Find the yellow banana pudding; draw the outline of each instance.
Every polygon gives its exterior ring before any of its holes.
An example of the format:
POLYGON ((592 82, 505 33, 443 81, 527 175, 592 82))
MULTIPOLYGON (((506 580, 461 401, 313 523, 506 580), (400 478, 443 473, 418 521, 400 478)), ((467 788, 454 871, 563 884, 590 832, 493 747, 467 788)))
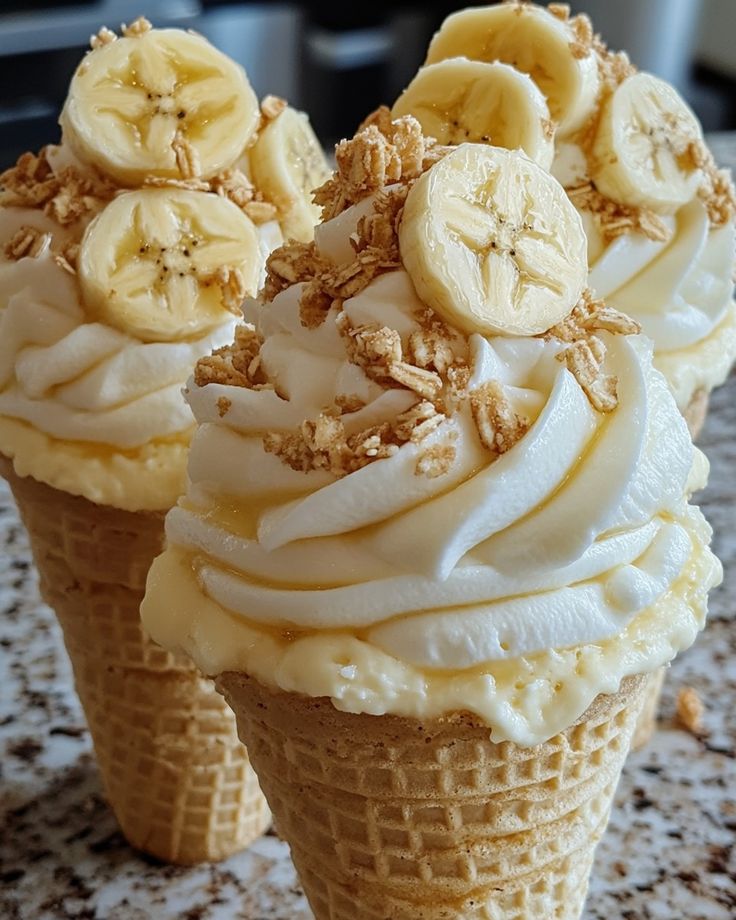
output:
POLYGON ((62 144, 24 155, 0 180, 0 451, 13 460, 16 473, 98 502, 133 511, 167 509, 182 491, 193 420, 179 393, 198 357, 230 342, 245 297, 258 292, 268 253, 288 238, 310 240, 319 211, 310 194, 328 175, 323 154, 305 116, 275 97, 267 97, 260 106, 243 70, 199 36, 173 29, 158 31, 140 19, 117 36, 103 28, 73 76, 61 118, 62 144))
POLYGON ((725 379, 736 356, 736 316, 732 279, 736 246, 736 198, 729 174, 716 168, 696 117, 674 88, 655 76, 637 71, 624 53, 613 53, 605 46, 585 15, 572 16, 564 3, 544 7, 514 0, 493 6, 460 11, 449 16, 431 41, 424 66, 393 106, 394 115, 412 114, 443 143, 455 144, 467 140, 520 149, 558 178, 582 217, 588 241, 589 287, 609 304, 636 318, 655 345, 654 364, 665 374, 679 406, 694 430, 702 423, 709 391, 725 379))

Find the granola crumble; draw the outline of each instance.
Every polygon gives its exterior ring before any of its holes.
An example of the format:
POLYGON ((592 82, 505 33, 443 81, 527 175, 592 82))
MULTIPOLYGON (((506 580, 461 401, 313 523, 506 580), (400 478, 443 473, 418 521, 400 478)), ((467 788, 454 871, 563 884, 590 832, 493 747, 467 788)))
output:
POLYGON ((71 224, 93 212, 97 211, 114 196, 115 186, 95 174, 83 175, 72 167, 65 168, 58 175, 54 173, 48 160, 49 147, 44 147, 37 155, 30 152, 22 154, 15 165, 0 174, 0 206, 16 206, 40 209, 62 226, 71 224))
POLYGON ((9 259, 18 260, 28 257, 36 258, 48 251, 52 238, 50 233, 44 233, 34 227, 23 225, 19 229, 4 247, 5 256, 9 259))
POLYGON ((481 441, 495 458, 511 449, 528 429, 528 422, 514 412, 500 383, 496 381, 489 381, 470 392, 470 402, 473 418, 481 441))
POLYGON ((287 108, 288 104, 283 98, 269 94, 262 101, 260 106, 261 114, 266 121, 270 121, 275 119, 287 108))
POLYGON ((184 179, 193 179, 201 175, 201 166, 199 156, 196 150, 189 142, 181 131, 177 131, 172 143, 178 169, 184 179))
POLYGON ((225 310, 236 316, 242 316, 242 304, 249 292, 246 286, 242 273, 239 269, 222 266, 212 275, 206 279, 205 283, 215 284, 221 289, 221 304, 225 310))
POLYGON ((576 306, 567 318, 544 334, 544 338, 556 338, 568 345, 558 356, 573 374, 595 410, 602 413, 612 412, 618 405, 617 378, 603 373, 602 366, 606 352, 605 345, 596 333, 603 332, 624 335, 638 334, 641 330, 639 323, 622 313, 605 305, 603 301, 594 299, 590 291, 586 290, 576 306))
POLYGON ((271 388, 262 373, 260 366, 260 351, 262 340, 253 327, 242 325, 236 328, 234 343, 215 350, 211 355, 200 358, 195 367, 194 376, 195 385, 202 387, 212 383, 256 389, 271 388))
POLYGON ((705 711, 704 705, 697 691, 691 687, 686 687, 679 690, 676 703, 677 720, 690 734, 699 735, 703 733, 703 718, 705 711))
POLYGON ((152 29, 152 25, 150 21, 143 16, 140 16, 128 25, 122 24, 121 31, 124 37, 139 37, 152 29))
POLYGON ((651 240, 666 242, 671 235, 664 221, 651 209, 621 205, 599 192, 592 180, 566 189, 567 194, 577 209, 591 212, 598 229, 605 240, 609 242, 630 232, 642 233, 651 240))
POLYGON ((221 418, 225 416, 231 407, 233 402, 225 396, 220 396, 216 402, 218 413, 221 418))
POLYGON ((574 38, 570 44, 570 48, 574 57, 578 59, 583 59, 589 56, 595 49, 595 35, 590 18, 584 13, 569 19, 569 24, 573 33, 574 38))
POLYGON ((96 35, 91 36, 90 41, 90 46, 93 51, 117 40, 117 35, 108 28, 103 26, 96 35))
POLYGON ((445 475, 449 472, 456 458, 456 448, 450 444, 432 446, 423 452, 418 459, 415 469, 416 474, 432 479, 445 475))

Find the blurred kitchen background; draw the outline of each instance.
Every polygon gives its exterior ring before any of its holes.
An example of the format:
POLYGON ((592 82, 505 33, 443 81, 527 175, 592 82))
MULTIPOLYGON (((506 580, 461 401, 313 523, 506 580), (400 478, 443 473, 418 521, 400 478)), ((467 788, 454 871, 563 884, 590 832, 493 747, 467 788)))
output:
MULTIPOLYGON (((309 112, 317 132, 327 146, 352 132, 362 117, 382 102, 390 103, 416 72, 433 31, 448 13, 465 5, 461 3, 405 2, 254 4, 221 0, 0 0, 0 168, 10 164, 21 152, 58 139, 56 121, 70 77, 92 35, 103 24, 115 29, 144 12, 157 26, 180 26, 198 30, 245 67, 258 94, 276 93, 309 112)), ((574 12, 589 11, 596 28, 613 48, 626 48, 637 65, 671 80, 681 89, 709 131, 736 129, 736 0, 584 0, 570 3, 574 12)))

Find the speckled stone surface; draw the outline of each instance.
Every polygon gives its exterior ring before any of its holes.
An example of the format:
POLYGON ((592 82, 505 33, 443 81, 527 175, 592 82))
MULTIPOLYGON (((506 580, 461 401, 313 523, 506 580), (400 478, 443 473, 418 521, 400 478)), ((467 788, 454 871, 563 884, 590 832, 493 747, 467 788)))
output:
MULTIPOLYGON (((0 876, 0 919, 5 920, 252 920, 307 920, 311 917, 283 842, 265 835, 250 850, 219 865, 186 870, 159 865, 129 850, 105 804, 82 713, 72 688, 70 671, 54 616, 40 603, 27 540, 4 484, 0 488, 0 876)), ((715 546, 727 569, 724 584, 712 597, 710 625, 695 647, 675 661, 666 683, 662 724, 651 746, 628 759, 608 833, 600 846, 584 920, 733 920, 736 916, 736 375, 715 394, 701 444, 712 461, 711 481, 701 502, 716 531, 715 546), (706 704, 705 731, 699 739, 674 726, 672 719, 676 689, 693 685, 706 704)), ((714 144, 721 160, 736 159, 736 143, 729 137, 714 144)))

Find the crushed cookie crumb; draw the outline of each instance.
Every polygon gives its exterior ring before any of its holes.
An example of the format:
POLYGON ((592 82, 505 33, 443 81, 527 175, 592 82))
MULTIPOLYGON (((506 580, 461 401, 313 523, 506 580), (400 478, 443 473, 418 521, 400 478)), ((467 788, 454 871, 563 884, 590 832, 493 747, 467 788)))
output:
POLYGON ((270 94, 265 96, 260 105, 261 114, 265 120, 270 121, 275 119, 287 108, 288 104, 283 98, 270 94))
POLYGON ((591 213, 598 229, 607 243, 627 233, 640 233, 652 240, 664 242, 670 240, 671 234, 663 220, 652 209, 625 206, 617 203, 602 194, 591 180, 565 189, 576 209, 591 213))
POLYGON ((48 251, 52 238, 50 233, 44 233, 32 226, 22 225, 5 246, 4 251, 6 258, 13 260, 19 260, 23 258, 36 258, 48 251))
POLYGON ((117 35, 108 28, 103 26, 98 32, 98 33, 90 37, 90 46, 93 51, 117 40, 117 35))
POLYGON ((233 402, 228 398, 224 396, 220 396, 216 402, 218 413, 221 418, 225 416, 231 407, 233 402))
POLYGON ((697 691, 691 687, 686 687, 679 690, 677 697, 676 706, 677 721, 691 734, 698 735, 702 734, 703 728, 703 718, 705 711, 704 705, 697 691))
POLYGON ((122 35, 126 37, 139 37, 152 30, 152 25, 150 21, 143 16, 140 16, 128 25, 122 24, 121 29, 122 35))
POLYGON ((475 389, 470 394, 470 404, 473 417, 481 442, 494 457, 500 456, 516 444, 528 429, 528 422, 514 412, 500 383, 496 381, 490 381, 475 389))
POLYGON ((414 474, 432 479, 445 475, 449 472, 456 458, 456 448, 450 444, 434 445, 422 452, 417 461, 414 474))
POLYGON ((201 175, 201 165, 198 153, 181 131, 177 131, 171 145, 174 151, 177 167, 181 175, 185 179, 192 179, 201 175))

